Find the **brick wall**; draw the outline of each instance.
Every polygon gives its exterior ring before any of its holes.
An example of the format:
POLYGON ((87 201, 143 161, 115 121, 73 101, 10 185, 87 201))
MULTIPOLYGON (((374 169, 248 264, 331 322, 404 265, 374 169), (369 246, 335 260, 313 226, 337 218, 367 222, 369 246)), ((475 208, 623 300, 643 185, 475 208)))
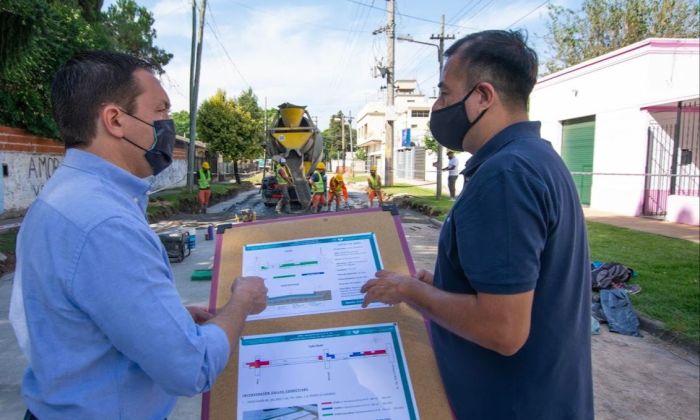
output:
MULTIPOLYGON (((0 213, 7 210, 16 211, 22 211, 29 207, 53 173, 62 162, 65 149, 62 142, 33 135, 22 129, 0 126, 0 164, 2 168, 2 181, 0 185, 0 192, 2 196, 0 202, 0 213)), ((174 151, 174 161, 172 166, 166 170, 155 179, 154 188, 182 186, 186 184, 186 150, 179 141, 174 151)))

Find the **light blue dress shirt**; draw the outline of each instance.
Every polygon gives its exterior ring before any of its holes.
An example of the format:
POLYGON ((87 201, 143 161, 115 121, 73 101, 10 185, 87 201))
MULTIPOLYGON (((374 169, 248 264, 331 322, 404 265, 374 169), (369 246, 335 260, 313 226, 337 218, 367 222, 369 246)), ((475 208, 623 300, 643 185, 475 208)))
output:
POLYGON ((50 179, 25 216, 18 238, 17 276, 21 279, 21 293, 29 339, 28 349, 30 362, 23 380, 22 395, 29 409, 40 419, 164 419, 171 411, 178 395, 193 395, 208 390, 227 363, 230 348, 222 328, 212 324, 197 326, 184 306, 175 288, 167 254, 159 239, 148 226, 145 216, 149 183, 90 153, 70 148, 61 166, 50 179))

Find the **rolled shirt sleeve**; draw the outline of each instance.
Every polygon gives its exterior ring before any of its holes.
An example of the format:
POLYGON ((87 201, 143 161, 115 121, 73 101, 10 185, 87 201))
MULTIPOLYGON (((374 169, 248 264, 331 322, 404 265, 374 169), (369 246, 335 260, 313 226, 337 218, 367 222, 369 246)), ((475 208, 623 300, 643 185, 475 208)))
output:
POLYGON ((75 304, 88 314, 113 347, 140 368, 169 394, 189 396, 209 390, 227 362, 230 351, 227 336, 221 328, 213 324, 200 326, 194 323, 189 313, 182 304, 174 284, 167 257, 157 236, 146 225, 135 228, 133 222, 115 216, 101 223, 88 232, 83 247, 76 256, 75 272, 69 285, 69 293, 75 304))

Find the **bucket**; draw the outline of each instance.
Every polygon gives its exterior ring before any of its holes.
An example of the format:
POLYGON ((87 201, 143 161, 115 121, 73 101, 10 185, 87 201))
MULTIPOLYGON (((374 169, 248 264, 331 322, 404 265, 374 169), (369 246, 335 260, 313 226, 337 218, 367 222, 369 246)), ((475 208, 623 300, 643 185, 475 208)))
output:
POLYGON ((189 235, 188 238, 188 245, 189 249, 194 249, 196 246, 196 228, 192 228, 188 230, 189 235))

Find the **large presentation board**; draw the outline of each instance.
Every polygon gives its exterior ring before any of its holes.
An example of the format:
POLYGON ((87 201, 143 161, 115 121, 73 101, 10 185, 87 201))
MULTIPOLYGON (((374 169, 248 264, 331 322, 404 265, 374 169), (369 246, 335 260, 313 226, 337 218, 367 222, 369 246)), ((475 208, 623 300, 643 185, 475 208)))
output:
MULTIPOLYGON (((318 313, 309 310, 304 314, 257 318, 247 322, 239 346, 233 350, 228 364, 211 391, 203 396, 202 419, 208 420, 268 418, 270 414, 312 419, 339 416, 345 418, 397 418, 452 419, 424 319, 406 304, 361 309, 349 290, 347 309, 318 313), (286 377, 285 381, 277 381, 275 390, 266 387, 275 372, 286 377), (373 415, 372 405, 385 407, 383 415, 373 415), (344 395, 333 393, 333 387, 343 385, 344 395), (380 388, 393 390, 380 395, 375 390, 380 388), (343 369, 350 364, 353 368, 352 372, 343 369), (244 403, 238 407, 239 396, 244 403)), ((369 235, 375 243, 384 269, 409 274, 415 271, 398 215, 377 208, 261 221, 235 225, 217 236, 210 304, 212 312, 229 301, 231 283, 243 270, 244 251, 247 246, 247 266, 268 269, 316 264, 323 268, 322 249, 341 237, 354 241, 355 253, 376 252, 363 250, 363 242, 369 235), (275 248, 284 248, 286 242, 310 246, 307 258, 287 262, 271 260, 264 252, 272 242, 275 248)), ((324 301, 324 293, 310 292, 305 299, 324 301)), ((319 270, 314 267, 307 270, 312 274, 319 270)))

